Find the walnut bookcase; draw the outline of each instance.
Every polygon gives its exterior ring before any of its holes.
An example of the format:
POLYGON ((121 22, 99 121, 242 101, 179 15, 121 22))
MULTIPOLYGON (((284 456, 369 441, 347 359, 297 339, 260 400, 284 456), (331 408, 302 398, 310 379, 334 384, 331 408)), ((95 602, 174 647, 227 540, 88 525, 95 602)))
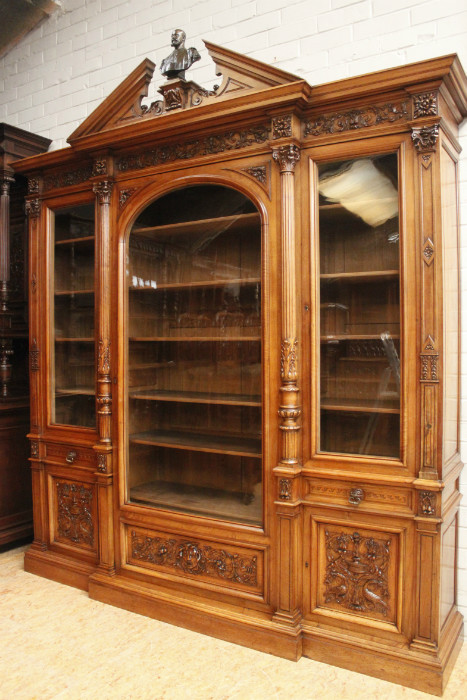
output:
POLYGON ((456 607, 456 557, 459 496, 459 272, 457 190, 458 126, 467 114, 467 79, 455 55, 312 88, 300 78, 207 43, 223 82, 213 93, 177 78, 161 87, 162 100, 142 107, 155 64, 146 59, 68 139, 71 147, 17 162, 16 170, 38 185, 28 197, 32 280, 30 338, 32 467, 35 539, 25 558, 26 570, 88 590, 97 599, 292 659, 305 655, 441 695, 462 639, 463 620, 456 607))

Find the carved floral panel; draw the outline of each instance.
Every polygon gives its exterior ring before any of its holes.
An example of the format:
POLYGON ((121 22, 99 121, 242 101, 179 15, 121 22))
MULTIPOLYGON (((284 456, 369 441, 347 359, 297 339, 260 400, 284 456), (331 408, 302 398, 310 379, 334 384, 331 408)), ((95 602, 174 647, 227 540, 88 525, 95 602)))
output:
POLYGON ((86 484, 56 480, 56 529, 59 540, 68 540, 74 544, 94 549, 95 541, 95 527, 94 523, 95 517, 95 496, 93 486, 86 484))

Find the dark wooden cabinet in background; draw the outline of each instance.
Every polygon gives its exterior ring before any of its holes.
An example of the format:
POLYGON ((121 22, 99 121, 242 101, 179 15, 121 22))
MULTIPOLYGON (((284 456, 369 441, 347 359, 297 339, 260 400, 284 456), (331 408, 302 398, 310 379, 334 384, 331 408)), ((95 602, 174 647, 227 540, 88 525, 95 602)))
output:
POLYGON ((170 79, 161 86, 162 100, 142 106, 155 65, 146 59, 68 139, 71 147, 16 163, 17 172, 29 178, 30 275, 31 463, 33 478, 35 539, 25 558, 26 570, 86 589, 94 598, 292 659, 307 656, 441 694, 462 640, 463 620, 456 607, 456 553, 459 495, 459 272, 457 191, 458 125, 467 114, 467 79, 455 55, 312 88, 302 79, 207 43, 223 82, 213 93, 183 79, 170 79))
POLYGON ((31 476, 28 462, 29 444, 27 437, 29 430, 28 333, 28 265, 27 224, 24 209, 25 197, 27 193, 27 179, 20 175, 15 175, 11 163, 19 158, 35 155, 47 150, 50 140, 3 123, 0 126, 0 356, 0 547, 29 537, 33 534, 32 511, 31 476))

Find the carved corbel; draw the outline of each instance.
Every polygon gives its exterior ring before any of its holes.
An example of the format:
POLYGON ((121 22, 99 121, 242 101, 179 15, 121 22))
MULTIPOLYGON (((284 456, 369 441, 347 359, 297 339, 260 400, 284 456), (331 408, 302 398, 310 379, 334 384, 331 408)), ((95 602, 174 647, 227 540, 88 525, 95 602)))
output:
POLYGON ((415 149, 419 154, 423 154, 433 152, 436 150, 439 133, 439 124, 434 124, 430 126, 418 127, 412 127, 412 139, 415 149))

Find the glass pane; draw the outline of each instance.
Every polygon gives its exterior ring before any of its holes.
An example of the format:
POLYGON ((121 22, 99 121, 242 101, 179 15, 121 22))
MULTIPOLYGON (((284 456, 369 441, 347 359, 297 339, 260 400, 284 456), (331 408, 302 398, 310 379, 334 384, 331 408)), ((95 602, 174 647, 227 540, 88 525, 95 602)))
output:
POLYGON ((400 448, 400 336, 398 199, 397 154, 319 165, 320 308, 321 352, 320 375, 320 451, 392 457, 398 457, 400 448))
POLYGON ((57 210, 51 214, 54 249, 54 268, 52 301, 53 334, 52 353, 52 423, 89 427, 94 427, 96 422, 95 405, 94 301, 94 204, 87 204, 57 210))
POLYGON ((262 521, 261 300, 261 227, 259 214, 251 202, 238 192, 222 187, 204 185, 176 191, 152 203, 135 222, 129 239, 127 273, 127 422, 128 496, 131 501, 184 512, 256 524, 262 521))

